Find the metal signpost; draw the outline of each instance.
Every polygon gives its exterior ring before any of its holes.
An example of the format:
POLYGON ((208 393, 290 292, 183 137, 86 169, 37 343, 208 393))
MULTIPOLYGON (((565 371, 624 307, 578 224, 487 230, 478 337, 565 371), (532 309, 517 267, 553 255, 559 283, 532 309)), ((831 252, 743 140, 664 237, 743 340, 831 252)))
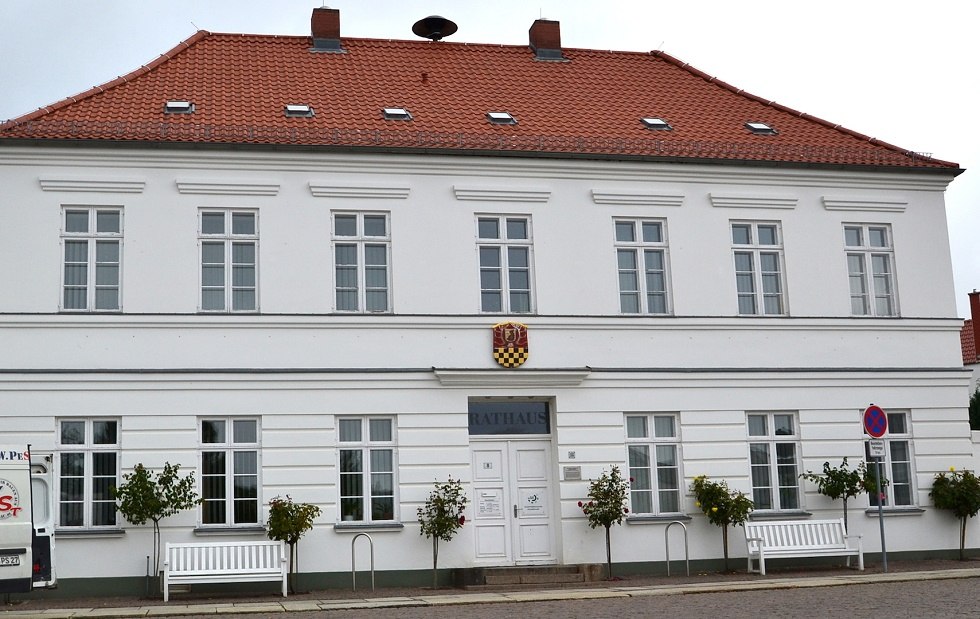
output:
POLYGON ((885 446, 883 438, 887 431, 887 415, 882 409, 872 403, 865 411, 863 417, 864 429, 867 434, 873 438, 868 441, 868 456, 875 461, 875 470, 876 492, 878 508, 878 516, 881 542, 883 571, 887 573, 887 557, 885 541, 881 476, 880 467, 885 454, 885 446))

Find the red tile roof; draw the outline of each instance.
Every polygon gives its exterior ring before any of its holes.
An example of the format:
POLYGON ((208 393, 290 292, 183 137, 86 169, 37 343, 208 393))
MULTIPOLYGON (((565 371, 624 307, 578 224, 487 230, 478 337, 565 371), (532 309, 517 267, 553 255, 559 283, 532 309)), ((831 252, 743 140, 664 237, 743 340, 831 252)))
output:
POLYGON ((960 333, 962 355, 964 365, 974 364, 980 362, 980 357, 978 353, 973 326, 973 320, 966 319, 960 333))
POLYGON ((311 37, 219 34, 200 31, 153 62, 111 82, 0 125, 0 142, 11 139, 224 143, 523 152, 652 157, 669 159, 734 160, 958 170, 956 164, 918 155, 749 94, 717 80, 662 52, 646 53, 563 49, 564 61, 537 61, 530 47, 440 42, 342 38, 343 53, 312 52, 311 37), (196 108, 192 115, 164 114, 166 100, 191 100, 196 108), (314 118, 286 118, 282 110, 286 104, 310 104, 316 112, 314 118), (519 121, 515 126, 490 124, 484 115, 491 111, 509 112, 519 121), (412 121, 384 120, 381 109, 394 106, 409 109, 412 121), (743 125, 750 121, 767 123, 779 132, 775 135, 754 135, 743 125), (673 130, 655 131, 643 127, 641 117, 665 118, 673 130))

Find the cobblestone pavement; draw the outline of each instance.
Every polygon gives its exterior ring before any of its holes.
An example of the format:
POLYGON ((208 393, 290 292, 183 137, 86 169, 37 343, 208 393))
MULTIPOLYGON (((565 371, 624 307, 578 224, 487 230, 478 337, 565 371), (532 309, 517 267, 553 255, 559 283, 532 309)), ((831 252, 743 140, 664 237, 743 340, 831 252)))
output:
POLYGON ((938 618, 975 618, 980 616, 978 597, 978 579, 928 581, 754 591, 578 600, 568 600, 514 604, 485 604, 468 606, 361 610, 290 614, 289 619, 311 618, 328 619, 366 619, 380 617, 396 617, 400 619, 498 619, 502 617, 519 617, 523 619, 613 619, 653 617, 676 619, 759 619, 777 616, 781 619, 800 618, 869 619, 938 618))
POLYGON ((393 617, 412 619, 507 617, 562 619, 616 617, 703 617, 711 619, 815 617, 892 619, 898 617, 980 617, 980 603, 976 602, 980 578, 980 561, 901 561, 890 562, 887 575, 879 565, 869 564, 865 573, 841 567, 781 569, 763 577, 742 571, 674 576, 635 576, 568 589, 479 592, 450 589, 407 588, 368 590, 331 589, 291 595, 285 600, 271 593, 232 595, 178 594, 166 605, 161 600, 128 597, 69 599, 33 596, 0 608, 0 619, 104 617, 116 618, 178 616, 187 618, 224 616, 279 619, 393 617))

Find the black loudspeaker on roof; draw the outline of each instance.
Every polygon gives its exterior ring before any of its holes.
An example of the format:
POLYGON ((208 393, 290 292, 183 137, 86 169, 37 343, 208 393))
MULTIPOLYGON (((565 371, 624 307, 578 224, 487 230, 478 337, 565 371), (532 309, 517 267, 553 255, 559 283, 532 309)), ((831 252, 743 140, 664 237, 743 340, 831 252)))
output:
POLYGON ((457 31, 457 25, 452 21, 446 18, 439 16, 430 16, 417 21, 412 28, 413 33, 418 36, 436 41, 451 35, 457 31))

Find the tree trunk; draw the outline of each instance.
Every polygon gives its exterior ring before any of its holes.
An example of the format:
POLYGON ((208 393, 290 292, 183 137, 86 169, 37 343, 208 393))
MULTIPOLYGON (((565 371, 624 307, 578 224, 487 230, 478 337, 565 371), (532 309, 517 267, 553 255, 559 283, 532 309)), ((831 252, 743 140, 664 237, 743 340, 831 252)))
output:
POLYGON ((153 579, 161 584, 156 588, 162 593, 162 579, 160 579, 160 568, 159 564, 160 552, 160 537, 159 520, 153 520, 153 548, 154 566, 153 579))
POLYGON ((724 565, 726 573, 729 570, 729 564, 728 541, 728 526, 723 524, 722 528, 723 544, 724 565))
POLYGON ((612 571, 611 554, 610 531, 610 526, 606 526, 605 529, 606 553, 607 557, 607 579, 611 580, 613 577, 612 571))
POLYGON ((965 559, 965 534, 966 530, 967 518, 963 517, 961 520, 960 534, 959 555, 959 560, 964 561, 965 559))
POLYGON ((295 557, 296 555, 296 542, 288 542, 289 550, 289 561, 288 584, 288 589, 289 593, 294 594, 296 593, 294 579, 295 579, 296 561, 295 557))
POLYGON ((438 555, 438 536, 433 535, 433 564, 432 585, 433 589, 437 589, 438 587, 437 565, 438 555))
POLYGON ((848 531, 848 525, 847 502, 847 498, 845 495, 843 498, 843 516, 845 531, 848 531))

